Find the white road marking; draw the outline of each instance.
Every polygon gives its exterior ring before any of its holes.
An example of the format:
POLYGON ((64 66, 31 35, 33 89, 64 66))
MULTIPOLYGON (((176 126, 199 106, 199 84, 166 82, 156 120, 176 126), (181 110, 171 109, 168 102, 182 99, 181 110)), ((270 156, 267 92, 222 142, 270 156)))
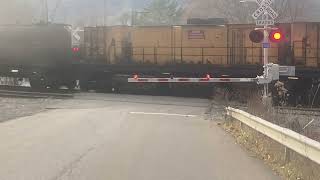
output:
POLYGON ((173 116, 188 117, 197 117, 197 115, 191 115, 177 114, 163 113, 154 113, 140 112, 130 112, 130 114, 135 114, 150 115, 158 115, 169 116, 173 116))

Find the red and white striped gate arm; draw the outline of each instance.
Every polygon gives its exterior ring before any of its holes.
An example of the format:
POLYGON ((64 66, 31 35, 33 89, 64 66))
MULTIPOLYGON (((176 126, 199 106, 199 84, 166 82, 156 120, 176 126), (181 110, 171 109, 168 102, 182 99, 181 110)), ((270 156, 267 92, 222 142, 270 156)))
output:
POLYGON ((225 83, 234 82, 232 83, 239 82, 257 82, 257 78, 128 78, 128 82, 131 83, 225 83))
POLYGON ((140 78, 137 74, 132 78, 128 78, 128 82, 131 83, 240 83, 244 83, 251 82, 259 84, 268 84, 279 79, 280 74, 285 75, 295 74, 295 70, 294 68, 286 67, 282 67, 284 70, 281 71, 283 73, 280 73, 280 67, 279 65, 270 63, 272 64, 266 64, 267 69, 262 76, 258 76, 255 78, 211 78, 209 74, 204 78, 140 78), (290 70, 292 71, 287 71, 290 70))

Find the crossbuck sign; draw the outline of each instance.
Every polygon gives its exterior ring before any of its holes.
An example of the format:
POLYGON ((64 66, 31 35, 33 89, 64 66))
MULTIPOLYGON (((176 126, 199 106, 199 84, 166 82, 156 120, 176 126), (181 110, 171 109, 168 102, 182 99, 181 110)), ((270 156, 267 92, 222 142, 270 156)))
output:
POLYGON ((256 1, 259 6, 259 8, 253 13, 252 17, 257 21, 257 25, 273 25, 274 23, 274 18, 275 20, 278 16, 278 13, 273 10, 271 6, 271 5, 273 2, 273 0, 256 0, 256 1), (261 15, 262 16, 262 20, 258 20, 258 19, 261 15), (269 15, 272 19, 273 20, 269 20, 269 15))

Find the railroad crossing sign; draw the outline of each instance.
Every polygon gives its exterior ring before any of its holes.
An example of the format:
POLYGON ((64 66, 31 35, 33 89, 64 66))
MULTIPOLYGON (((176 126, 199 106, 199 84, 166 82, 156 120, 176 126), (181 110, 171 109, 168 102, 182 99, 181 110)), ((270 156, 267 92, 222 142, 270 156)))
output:
MULTIPOLYGON (((266 14, 272 18, 273 20, 277 18, 278 17, 278 13, 273 10, 271 6, 271 5, 273 2, 273 0, 256 0, 256 1, 259 6, 259 7, 253 14, 252 16, 256 21, 261 15, 266 14)), ((272 23, 272 21, 265 21, 269 19, 267 18, 262 20, 265 20, 258 23, 256 24, 263 25, 261 24, 268 25, 272 23)))
POLYGON ((274 25, 275 21, 274 23, 274 20, 257 20, 256 23, 257 26, 266 26, 264 25, 269 26, 274 25))

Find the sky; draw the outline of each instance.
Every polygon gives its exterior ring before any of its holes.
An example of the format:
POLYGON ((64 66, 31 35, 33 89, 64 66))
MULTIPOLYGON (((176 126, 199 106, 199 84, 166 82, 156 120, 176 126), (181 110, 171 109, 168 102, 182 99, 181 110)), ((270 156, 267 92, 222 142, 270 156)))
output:
MULTIPOLYGON (((87 24, 95 19, 97 24, 102 24, 103 22, 104 11, 106 12, 107 20, 106 20, 108 24, 114 24, 118 17, 125 12, 130 12, 132 8, 139 9, 143 8, 148 2, 150 0, 61 0, 62 2, 57 10, 57 13, 55 21, 59 22, 68 21, 66 22, 77 21, 85 21, 87 24), (106 7, 104 9, 104 2, 106 3, 106 7)), ((54 9, 55 5, 58 0, 48 0, 49 12, 52 12, 52 9, 54 9)), ((36 1, 38 0, 31 0, 36 1)))
MULTIPOLYGON (((119 16, 125 12, 130 12, 132 8, 137 9, 142 9, 152 0, 61 0, 61 3, 57 10, 57 14, 55 20, 57 22, 75 23, 76 22, 83 21, 82 23, 89 25, 100 25, 104 24, 103 19, 105 9, 107 18, 105 23, 109 25, 118 24, 119 16), (104 2, 106 2, 106 6, 104 9, 104 2)), ((302 20, 320 21, 320 0, 304 0, 310 2, 310 4, 305 6, 308 10, 304 16, 299 19, 302 20)), ((58 0, 48 0, 49 12, 52 12, 58 0)), ((24 0, 27 1, 32 1, 36 4, 41 0, 24 0)), ((206 12, 209 17, 212 12, 206 12)), ((192 11, 197 11, 197 9, 192 9, 192 11)), ((190 0, 193 1, 198 1, 196 0, 190 0)), ((215 1, 211 0, 209 1, 215 1)), ((277 0, 275 1, 281 1, 277 0)))
MULTIPOLYGON (((51 20, 54 10, 58 1, 62 1, 57 8, 56 15, 54 18, 55 23, 79 24, 83 24, 87 26, 103 25, 104 10, 105 10, 107 18, 106 23, 108 25, 112 25, 119 24, 119 16, 125 12, 130 12, 132 8, 139 10, 143 9, 151 0, 51 0, 47 0, 49 9, 49 19, 51 20), (104 9, 104 1, 106 2, 106 6, 104 9)), ((4 24, 22 22, 39 22, 41 15, 41 0, 0 0, 0 24, 4 24)), ((308 20, 320 22, 320 0, 303 0, 313 2, 306 7, 308 9, 304 17, 300 18, 301 21, 308 20)), ((209 17, 214 16, 213 10, 204 13, 209 17)), ((193 12, 199 11, 199 9, 191 8, 193 12)), ((190 4, 186 3, 183 5, 187 6, 190 4)), ((211 2, 216 0, 207 0, 211 2)), ((199 1, 197 0, 188 0, 191 1, 199 1)), ((186 0, 178 0, 182 2, 186 0)))
POLYGON ((305 7, 309 10, 306 11, 306 15, 300 19, 302 20, 300 21, 311 21, 309 20, 313 21, 320 22, 320 0, 311 0, 311 3, 305 7))
MULTIPOLYGON (((91 22, 95 21, 96 24, 103 24, 103 19, 104 11, 106 12, 106 16, 110 19, 111 23, 117 19, 119 15, 125 12, 131 11, 132 7, 136 9, 141 9, 151 0, 47 0, 48 4, 49 14, 49 19, 51 19, 55 8, 56 10, 56 14, 54 18, 54 23, 73 23, 79 21, 91 22), (104 1, 106 5, 104 9, 104 1)), ((41 17, 42 6, 41 3, 42 0, 0 0, 0 23, 17 22, 13 19, 21 19, 25 20, 30 18, 35 22, 39 21, 41 17)))

